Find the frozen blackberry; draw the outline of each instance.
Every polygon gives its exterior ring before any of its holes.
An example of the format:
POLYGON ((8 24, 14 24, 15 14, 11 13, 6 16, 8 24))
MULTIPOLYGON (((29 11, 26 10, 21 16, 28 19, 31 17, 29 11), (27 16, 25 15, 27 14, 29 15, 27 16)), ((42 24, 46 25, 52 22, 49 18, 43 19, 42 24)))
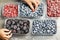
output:
POLYGON ((27 27, 26 25, 27 29, 31 28, 27 25, 27 27))
POLYGON ((23 25, 26 26, 27 24, 27 22, 24 22, 23 25))
POLYGON ((17 25, 14 25, 13 28, 16 29, 17 29, 17 25))
POLYGON ((12 30, 13 33, 16 33, 16 30, 12 30))
POLYGON ((12 24, 15 25, 16 24, 15 20, 12 20, 12 24))
POLYGON ((7 28, 9 28, 11 26, 7 24, 6 27, 7 28))
POLYGON ((15 22, 18 23, 20 21, 17 19, 15 19, 15 22))
POLYGON ((19 24, 23 24, 23 20, 19 20, 19 24))
POLYGON ((20 34, 25 34, 24 31, 20 31, 20 34))
POLYGON ((27 34, 29 31, 29 29, 27 29, 23 31, 25 32, 23 33, 27 34))
POLYGON ((12 23, 11 20, 7 20, 6 24, 7 23, 9 25, 13 24, 12 23))
POLYGON ((11 29, 14 29, 14 25, 11 25, 11 29))
POLYGON ((25 26, 24 25, 23 30, 26 30, 28 28, 25 26))
POLYGON ((17 25, 18 27, 21 26, 18 22, 17 25))
POLYGON ((17 31, 20 31, 20 28, 18 26, 17 31))
POLYGON ((22 25, 20 26, 18 27, 22 29, 23 29, 23 25, 22 25))

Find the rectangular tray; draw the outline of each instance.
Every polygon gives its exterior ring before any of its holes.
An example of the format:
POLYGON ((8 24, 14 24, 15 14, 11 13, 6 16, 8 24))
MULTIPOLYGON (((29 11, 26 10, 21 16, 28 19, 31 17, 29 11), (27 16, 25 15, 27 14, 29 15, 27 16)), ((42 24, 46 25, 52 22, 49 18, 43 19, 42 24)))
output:
POLYGON ((18 16, 18 3, 16 3, 18 2, 14 3, 10 2, 12 3, 5 3, 2 8, 2 13, 1 11, 2 15, 1 13, 2 18, 17 18, 18 16))
POLYGON ((47 16, 50 17, 60 17, 60 1, 58 0, 46 0, 47 6, 47 16))
POLYGON ((40 36, 51 36, 55 34, 56 34, 57 30, 57 28, 56 21, 54 20, 34 20, 32 24, 32 35, 38 36, 42 35, 40 36))
POLYGON ((41 1, 40 5, 38 6, 37 11, 36 9, 33 13, 29 6, 25 3, 21 2, 20 3, 18 6, 19 10, 18 8, 19 14, 20 17, 31 18, 37 18, 38 16, 38 18, 42 17, 45 13, 44 14, 45 10, 45 4, 41 1))
POLYGON ((4 28, 6 28, 13 31, 12 32, 12 33, 18 35, 18 34, 21 35, 28 34, 29 33, 30 25, 30 21, 25 19, 20 19, 14 18, 10 19, 12 18, 8 19, 5 20, 4 28))

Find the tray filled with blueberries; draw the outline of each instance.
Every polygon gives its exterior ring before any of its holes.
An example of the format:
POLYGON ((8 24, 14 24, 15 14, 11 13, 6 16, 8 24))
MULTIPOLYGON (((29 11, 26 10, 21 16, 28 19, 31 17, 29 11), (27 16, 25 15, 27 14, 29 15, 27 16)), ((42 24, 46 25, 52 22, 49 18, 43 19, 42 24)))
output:
MULTIPOLYGON (((13 4, 14 3, 6 4, 3 6, 3 9, 2 9, 2 15, 4 18, 6 18, 5 23, 4 23, 4 28, 10 29, 9 30, 12 30, 12 33, 16 35, 20 34, 19 35, 22 35, 22 34, 28 34, 29 32, 32 32, 30 34, 32 34, 34 36, 35 34, 37 36, 39 35, 39 36, 51 36, 57 33, 57 23, 56 20, 54 20, 54 18, 53 19, 51 17, 56 17, 56 16, 59 17, 57 16, 59 13, 55 15, 55 14, 52 14, 54 12, 54 10, 52 10, 52 13, 50 9, 52 7, 50 7, 49 2, 53 2, 48 0, 46 1, 47 4, 44 3, 44 2, 41 1, 40 5, 38 6, 37 10, 34 11, 33 13, 29 6, 25 3, 24 2, 21 2, 17 4, 13 4), (46 17, 43 17, 44 15, 46 16, 46 15, 51 18, 50 19, 48 18, 47 20, 46 17), (43 20, 41 20, 41 17, 43 17, 43 20), (24 19, 24 18, 27 18, 27 19, 24 19), (20 18, 22 18, 21 20, 20 18), (30 18, 32 18, 31 20, 30 18), (36 18, 35 20, 34 18, 36 18), (47 5, 47 8, 46 5, 47 5), (30 29, 31 26, 31 29, 30 29), (46 9, 48 9, 46 10, 46 9), (49 8, 50 7, 50 8, 49 8), (45 13, 46 12, 46 13, 45 13), (45 18, 45 19, 44 19, 45 18), (46 20, 45 19, 46 19, 46 20), (32 31, 31 31, 32 30, 32 31)), ((56 10, 55 12, 57 12, 56 10)), ((54 0, 55 1, 55 0, 54 0)), ((52 4, 53 5, 53 4, 52 4)))
POLYGON ((48 20, 34 20, 32 24, 32 35, 37 36, 35 35, 44 36, 45 35, 46 36, 50 36, 56 34, 57 30, 57 28, 56 21, 54 20, 49 19, 51 20, 46 19, 48 20))
POLYGON ((32 11, 28 5, 26 3, 20 2, 20 4, 18 6, 19 10, 18 8, 19 14, 19 16, 22 17, 26 17, 31 18, 32 17, 33 18, 42 17, 44 13, 44 3, 43 2, 38 6, 37 11, 36 9, 33 13, 32 11))

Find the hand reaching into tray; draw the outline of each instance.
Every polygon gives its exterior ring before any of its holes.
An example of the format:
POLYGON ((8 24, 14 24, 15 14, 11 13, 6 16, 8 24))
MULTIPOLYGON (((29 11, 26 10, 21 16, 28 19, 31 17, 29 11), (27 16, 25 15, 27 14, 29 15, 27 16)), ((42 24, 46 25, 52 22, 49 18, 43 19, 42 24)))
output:
POLYGON ((40 3, 40 1, 38 0, 22 0, 25 2, 29 5, 33 12, 34 11, 35 11, 40 3))
POLYGON ((0 29, 0 39, 5 40, 9 40, 11 38, 12 34, 10 30, 6 29, 0 29))

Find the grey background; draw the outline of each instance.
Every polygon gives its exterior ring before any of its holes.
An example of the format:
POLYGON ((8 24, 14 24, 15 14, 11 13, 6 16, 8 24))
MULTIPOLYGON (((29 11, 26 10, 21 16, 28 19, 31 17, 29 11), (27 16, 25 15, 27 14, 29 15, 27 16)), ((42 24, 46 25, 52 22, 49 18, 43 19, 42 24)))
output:
MULTIPOLYGON (((43 17, 39 18, 40 19, 55 19, 57 22, 57 33, 55 35, 51 36, 32 36, 31 33, 31 29, 32 25, 30 24, 31 25, 30 30, 30 31, 27 35, 23 36, 14 36, 9 40, 60 40, 60 18, 50 18, 44 15, 43 17)), ((3 20, 6 20, 2 18, 1 15, 2 12, 1 11, 2 8, 5 3, 12 3, 10 2, 15 3, 16 3, 16 0, 0 0, 0 28, 2 28, 5 21, 3 20)), ((47 8, 46 10, 46 4, 45 6, 44 11, 45 15, 47 12, 46 13, 47 8)), ((31 24, 32 22, 32 21, 35 19, 27 19, 30 20, 31 24)), ((41 0, 43 1, 44 4, 45 2, 45 0, 41 0)), ((26 19, 26 18, 25 17, 25 19, 26 19)), ((37 19, 38 19, 38 18, 37 17, 37 19)))

